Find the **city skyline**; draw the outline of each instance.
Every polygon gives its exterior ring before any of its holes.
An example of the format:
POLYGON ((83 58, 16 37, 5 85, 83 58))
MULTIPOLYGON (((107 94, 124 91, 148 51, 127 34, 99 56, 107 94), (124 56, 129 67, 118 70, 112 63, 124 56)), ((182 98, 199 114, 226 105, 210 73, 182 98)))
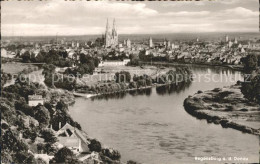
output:
POLYGON ((108 2, 102 1, 90 2, 82 1, 70 2, 53 0, 51 1, 34 1, 29 3, 24 1, 14 2, 16 1, 6 1, 2 2, 2 19, 1 30, 2 36, 44 36, 63 35, 97 35, 104 34, 105 30, 106 20, 115 18, 117 21, 117 29, 119 34, 154 34, 179 33, 226 32, 259 32, 259 4, 258 0, 250 0, 246 1, 240 0, 226 0, 190 2, 108 2))

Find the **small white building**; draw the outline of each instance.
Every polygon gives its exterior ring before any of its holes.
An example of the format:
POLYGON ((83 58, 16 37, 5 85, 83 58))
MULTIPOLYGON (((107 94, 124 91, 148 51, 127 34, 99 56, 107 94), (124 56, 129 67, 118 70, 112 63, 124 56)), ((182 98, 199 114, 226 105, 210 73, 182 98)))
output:
POLYGON ((44 99, 43 101, 42 95, 38 95, 34 94, 36 95, 28 95, 28 105, 31 106, 37 106, 39 104, 43 105, 44 103, 44 99))
POLYGON ((15 57, 15 53, 13 52, 7 51, 6 49, 2 48, 1 49, 1 57, 10 58, 14 58, 15 57))
POLYGON ((101 61, 99 64, 99 66, 123 66, 127 65, 128 62, 130 62, 130 59, 124 59, 123 61, 113 60, 105 61, 101 61))

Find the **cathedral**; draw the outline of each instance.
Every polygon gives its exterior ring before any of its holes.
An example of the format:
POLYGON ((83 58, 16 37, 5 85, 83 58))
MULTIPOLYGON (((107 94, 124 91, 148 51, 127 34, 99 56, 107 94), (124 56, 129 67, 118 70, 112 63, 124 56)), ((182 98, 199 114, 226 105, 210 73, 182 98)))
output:
POLYGON ((106 29, 105 34, 105 47, 114 47, 118 45, 118 35, 116 30, 115 19, 113 21, 113 26, 111 31, 110 32, 110 28, 108 20, 107 21, 106 29))

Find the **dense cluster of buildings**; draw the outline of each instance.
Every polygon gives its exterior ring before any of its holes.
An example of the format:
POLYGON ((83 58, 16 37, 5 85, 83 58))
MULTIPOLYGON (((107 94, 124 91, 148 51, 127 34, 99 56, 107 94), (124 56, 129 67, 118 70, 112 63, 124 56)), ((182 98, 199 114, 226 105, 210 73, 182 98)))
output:
POLYGON ((95 56, 100 59, 100 66, 112 66, 125 65, 129 60, 130 55, 138 56, 141 51, 150 56, 155 57, 164 57, 171 61, 177 61, 193 63, 206 62, 218 62, 232 64, 240 64, 240 58, 246 55, 250 51, 260 51, 260 41, 246 41, 235 38, 231 40, 228 35, 224 37, 223 41, 200 41, 199 37, 197 40, 184 42, 164 39, 160 40, 157 38, 156 43, 151 37, 142 42, 136 43, 132 43, 130 39, 127 39, 120 41, 116 27, 116 23, 114 18, 112 28, 110 27, 108 19, 105 30, 105 35, 93 41, 67 40, 64 38, 58 39, 57 37, 48 42, 23 42, 23 46, 19 46, 20 42, 13 43, 15 42, 2 41, 1 53, 2 57, 11 58, 22 55, 26 52, 35 57, 42 51, 47 52, 52 49, 59 51, 63 51, 67 53, 67 58, 73 60, 78 60, 80 54, 95 56), (14 44, 20 48, 18 49, 5 48, 13 44, 14 44), (124 58, 116 59, 123 55, 124 58))
POLYGON ((165 40, 160 44, 156 46, 152 44, 154 43, 150 37, 149 41, 149 45, 145 49, 145 55, 151 55, 154 57, 167 57, 168 60, 187 62, 191 63, 206 62, 218 62, 230 64, 239 64, 241 58, 245 56, 249 50, 253 48, 249 43, 239 43, 236 38, 232 41, 226 37, 226 42, 200 42, 198 41, 190 43, 191 42, 186 42, 175 44, 171 44, 170 41, 165 40))

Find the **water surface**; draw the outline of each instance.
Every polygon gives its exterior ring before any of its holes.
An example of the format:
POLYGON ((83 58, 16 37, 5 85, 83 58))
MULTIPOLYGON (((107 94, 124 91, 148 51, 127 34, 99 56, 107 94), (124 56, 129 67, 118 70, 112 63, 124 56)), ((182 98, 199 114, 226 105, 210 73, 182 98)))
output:
MULTIPOLYGON (((203 75, 207 74, 216 76, 214 81, 226 76, 232 77, 233 82, 227 81, 206 83, 207 77, 202 77, 200 81, 195 79, 191 84, 178 87, 159 88, 145 91, 141 93, 129 93, 91 99, 77 98, 75 104, 70 109, 70 113, 74 119, 78 121, 89 135, 101 141, 104 146, 112 147, 120 151, 123 163, 131 159, 139 162, 151 164, 152 163, 156 164, 161 163, 167 164, 178 163, 204 163, 194 160, 195 156, 200 157, 206 156, 221 157, 247 157, 250 161, 239 161, 244 163, 254 162, 258 162, 259 158, 258 153, 258 137, 253 135, 245 134, 232 129, 224 129, 219 125, 209 124, 204 120, 199 120, 186 113, 183 106, 184 99, 200 90, 204 91, 233 84, 238 78, 242 78, 239 72, 233 71, 227 69, 215 67, 210 68, 193 66, 192 69, 194 74, 199 75, 203 75)), ((215 163, 211 161, 205 161, 208 163, 215 163)))

